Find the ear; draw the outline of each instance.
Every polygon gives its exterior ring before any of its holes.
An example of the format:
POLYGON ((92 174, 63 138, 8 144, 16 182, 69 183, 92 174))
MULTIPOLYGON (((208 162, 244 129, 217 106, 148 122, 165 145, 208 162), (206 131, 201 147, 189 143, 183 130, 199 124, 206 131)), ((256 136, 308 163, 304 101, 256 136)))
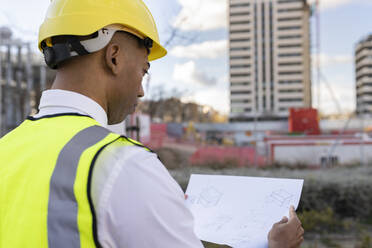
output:
POLYGON ((105 53, 105 63, 106 67, 109 71, 111 73, 114 75, 116 75, 120 72, 120 68, 122 63, 122 61, 120 61, 120 56, 119 56, 122 51, 120 47, 117 43, 110 43, 107 47, 105 53))

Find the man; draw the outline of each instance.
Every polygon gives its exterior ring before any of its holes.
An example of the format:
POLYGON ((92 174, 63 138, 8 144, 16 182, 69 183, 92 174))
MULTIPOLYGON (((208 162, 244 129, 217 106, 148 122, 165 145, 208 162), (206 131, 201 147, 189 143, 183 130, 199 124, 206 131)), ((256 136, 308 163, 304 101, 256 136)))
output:
MULTIPOLYGON (((18 248, 23 247, 67 247, 188 248, 203 247, 194 233, 192 215, 185 206, 183 192, 154 154, 137 142, 110 132, 106 129, 107 125, 121 122, 129 114, 134 112, 138 99, 144 95, 141 80, 148 70, 150 61, 164 56, 167 52, 160 44, 155 23, 149 11, 141 0, 52 0, 45 19, 40 29, 39 46, 49 67, 58 70, 51 90, 43 92, 37 116, 29 118, 18 127, 0 140, 0 191, 0 247, 18 248)), ((269 235, 270 247, 297 247, 302 241, 303 229, 292 208, 290 220, 284 219, 275 225, 269 235)))

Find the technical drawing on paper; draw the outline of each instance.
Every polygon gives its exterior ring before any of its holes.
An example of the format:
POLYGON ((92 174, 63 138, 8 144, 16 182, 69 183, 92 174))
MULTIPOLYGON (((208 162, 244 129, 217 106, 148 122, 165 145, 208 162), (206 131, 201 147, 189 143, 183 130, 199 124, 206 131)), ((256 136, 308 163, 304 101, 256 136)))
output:
POLYGON ((217 231, 224 227, 224 226, 232 220, 232 217, 226 215, 222 215, 220 216, 219 216, 212 221, 204 225, 204 228, 214 230, 212 231, 217 231))
POLYGON ((198 202, 200 204, 207 208, 216 206, 219 202, 224 194, 215 188, 211 186, 212 187, 205 188, 201 193, 198 202))
POLYGON ((245 216, 240 219, 237 223, 236 228, 241 231, 246 230, 251 230, 264 229, 270 221, 271 216, 270 216, 266 213, 258 211, 255 211, 251 210, 248 215, 245 216))
POLYGON ((280 189, 280 190, 272 192, 266 199, 266 203, 273 203, 281 207, 289 207, 293 198, 293 195, 285 190, 284 189, 280 189))

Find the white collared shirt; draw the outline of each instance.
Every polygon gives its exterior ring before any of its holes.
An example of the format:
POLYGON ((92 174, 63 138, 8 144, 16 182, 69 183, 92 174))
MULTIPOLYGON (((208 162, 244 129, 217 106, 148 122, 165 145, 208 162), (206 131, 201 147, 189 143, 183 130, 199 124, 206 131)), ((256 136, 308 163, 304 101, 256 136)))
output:
MULTIPOLYGON (((98 158, 93 172, 91 192, 94 206, 96 210, 99 241, 103 247, 148 248, 199 248, 204 247, 195 235, 193 229, 193 218, 191 212, 186 208, 183 191, 171 176, 155 154, 150 153, 139 147, 134 146, 124 147, 114 143, 106 148, 98 158)), ((107 116, 103 108, 93 100, 78 93, 62 90, 48 90, 43 92, 40 102, 39 113, 34 117, 63 113, 78 113, 91 116, 103 126, 107 128, 107 116)))

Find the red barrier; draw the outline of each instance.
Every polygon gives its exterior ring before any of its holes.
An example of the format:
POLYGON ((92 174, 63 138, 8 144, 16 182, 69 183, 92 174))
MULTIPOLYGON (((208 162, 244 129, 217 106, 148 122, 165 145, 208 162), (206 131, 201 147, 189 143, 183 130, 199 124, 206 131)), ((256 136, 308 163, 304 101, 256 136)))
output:
POLYGON ((261 156, 257 154, 255 156, 255 149, 250 147, 228 147, 210 146, 205 147, 201 147, 191 156, 190 161, 192 165, 198 165, 216 163, 236 163, 240 167, 250 166, 251 167, 255 165, 255 164, 261 167, 266 164, 266 157, 261 156))

